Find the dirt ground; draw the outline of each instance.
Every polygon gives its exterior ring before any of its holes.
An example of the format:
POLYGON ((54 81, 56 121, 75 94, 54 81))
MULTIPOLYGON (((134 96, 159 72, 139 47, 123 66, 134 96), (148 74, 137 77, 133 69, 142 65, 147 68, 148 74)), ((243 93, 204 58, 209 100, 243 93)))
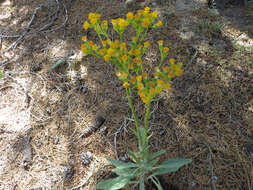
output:
MULTIPOLYGON (((126 4, 125 0, 0 0, 0 69, 4 74, 0 82, 0 190, 50 190, 67 189, 92 190, 98 181, 111 177, 110 166, 106 158, 122 158, 128 148, 136 150, 136 140, 129 128, 134 126, 124 89, 114 73, 113 65, 89 56, 80 57, 81 36, 86 35, 93 41, 99 40, 93 31, 85 32, 82 27, 90 12, 97 12, 103 15, 103 19, 121 18, 129 11, 134 11, 149 5, 153 11, 157 11, 164 24, 162 29, 151 31, 147 38, 153 45, 161 38, 170 49, 168 57, 183 61, 183 75, 172 80, 172 90, 168 93, 163 91, 152 103, 152 113, 150 121, 152 136, 150 146, 152 153, 165 148, 166 154, 161 158, 181 157, 194 159, 192 163, 183 167, 177 172, 162 176, 161 179, 165 190, 253 190, 253 10, 248 6, 232 6, 223 10, 208 10, 205 0, 178 0, 173 3, 164 0, 140 1, 126 4), (98 130, 86 135, 87 129, 93 125, 97 125, 98 130), (84 157, 91 154, 90 160, 84 157)), ((145 63, 156 66, 160 57, 155 44, 145 56, 145 63)), ((136 95, 135 104, 138 116, 143 119, 143 105, 136 95)), ((116 33, 109 29, 111 37, 115 39, 116 33)), ((131 31, 124 36, 129 40, 132 35, 131 31)))

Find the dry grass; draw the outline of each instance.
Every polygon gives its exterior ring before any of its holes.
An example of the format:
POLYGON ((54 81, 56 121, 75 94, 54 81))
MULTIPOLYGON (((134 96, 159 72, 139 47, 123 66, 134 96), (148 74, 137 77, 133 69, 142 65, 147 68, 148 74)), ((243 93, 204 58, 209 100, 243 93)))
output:
MULTIPOLYGON (((79 58, 81 37, 85 33, 81 27, 89 12, 98 12, 103 14, 107 20, 124 15, 128 10, 123 5, 124 1, 105 1, 101 0, 91 1, 55 1, 60 7, 55 20, 47 16, 54 13, 54 9, 39 9, 41 4, 47 5, 45 1, 26 2, 22 0, 10 2, 6 0, 0 3, 1 21, 0 34, 3 38, 0 42, 0 69, 4 70, 5 76, 0 81, 0 184, 0 189, 6 190, 41 189, 93 189, 97 181, 111 176, 106 157, 119 157, 129 148, 136 150, 136 141, 129 128, 134 127, 122 84, 115 76, 113 66, 91 57, 79 58), (101 114, 107 119, 102 128, 106 126, 107 132, 98 131, 86 138, 79 138, 83 132, 101 114), (29 23, 35 10, 38 10, 36 19, 30 24, 31 28, 23 39, 17 44, 16 48, 5 52, 18 38, 11 35, 20 34, 29 23), (85 166, 81 163, 81 152, 92 152, 93 158, 89 165, 85 166), (69 58, 54 70, 49 69, 62 57, 69 58), (48 25, 52 20, 52 25, 41 32, 35 33, 42 27, 48 25), (25 161, 31 162, 26 166, 25 161)), ((237 21, 235 16, 230 21, 226 15, 229 11, 223 15, 211 15, 203 7, 179 11, 174 7, 167 8, 161 3, 150 4, 152 9, 160 11, 167 26, 159 31, 152 31, 148 38, 153 45, 159 39, 163 39, 170 48, 169 57, 175 57, 185 63, 183 75, 173 80, 173 90, 168 93, 164 92, 153 102, 150 123, 152 135, 150 146, 153 152, 166 148, 167 154, 162 158, 175 157, 193 158, 193 162, 176 173, 163 176, 163 181, 181 190, 228 189, 251 190, 253 186, 253 155, 253 87, 252 26, 247 9, 236 9, 241 16, 237 21), (199 28, 199 21, 209 22, 218 21, 222 24, 218 29, 199 28), (250 23, 245 24, 248 18, 250 23)), ((155 45, 147 54, 145 62, 149 67, 154 66, 159 58, 155 45)), ((135 102, 139 117, 143 117, 143 106, 136 95, 135 102)), ((98 40, 93 32, 87 33, 89 39, 98 40)), ((116 37, 116 33, 110 32, 112 37, 116 37)))

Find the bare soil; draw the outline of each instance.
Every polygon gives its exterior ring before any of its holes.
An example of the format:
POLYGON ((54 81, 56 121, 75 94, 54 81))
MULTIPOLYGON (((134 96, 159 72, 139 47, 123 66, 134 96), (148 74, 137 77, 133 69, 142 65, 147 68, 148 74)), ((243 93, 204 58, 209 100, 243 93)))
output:
MULTIPOLYGON (((90 56, 80 57, 81 36, 86 35, 93 41, 99 41, 93 30, 85 32, 82 27, 83 23, 88 17, 89 12, 97 12, 102 14, 104 20, 122 17, 129 11, 134 11, 147 5, 153 10, 158 12, 165 25, 162 29, 152 31, 146 38, 154 45, 146 55, 145 63, 155 67, 158 63, 159 57, 155 41, 162 39, 170 49, 168 57, 184 62, 183 75, 173 80, 171 92, 162 92, 153 102, 150 123, 152 135, 150 146, 152 153, 165 148, 166 152, 162 159, 177 157, 190 158, 194 161, 176 172, 161 177, 164 189, 195 190, 232 190, 253 190, 253 37, 253 12, 250 7, 232 6, 224 10, 213 11, 207 9, 205 0, 178 0, 173 3, 159 0, 149 1, 139 1, 126 5, 124 0, 35 0, 0 0, 0 70, 3 70, 4 75, 0 82, 0 190, 24 190, 93 189, 98 181, 111 177, 110 171, 111 167, 106 160, 107 157, 120 158, 128 149, 137 150, 136 140, 130 129, 134 125, 124 89, 120 81, 116 78, 113 66, 90 56), (82 155, 85 151, 93 154, 89 164, 83 165, 82 155), (88 128, 95 125, 98 129, 86 134, 88 128), (105 118, 105 122, 99 123, 98 118, 105 118)), ((138 116, 143 119, 143 105, 136 94, 135 101, 138 116)), ((124 36, 129 40, 133 34, 130 29, 124 36)), ((110 28, 110 36, 116 39, 116 33, 110 28)), ((149 189, 156 189, 150 185, 149 189)))

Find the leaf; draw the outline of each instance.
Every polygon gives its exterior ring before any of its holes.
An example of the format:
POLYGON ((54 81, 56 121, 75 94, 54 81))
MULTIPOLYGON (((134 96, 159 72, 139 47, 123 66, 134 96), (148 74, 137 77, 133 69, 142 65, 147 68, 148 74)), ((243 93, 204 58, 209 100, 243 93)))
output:
POLYGON ((126 176, 131 177, 129 176, 134 176, 134 169, 127 168, 123 169, 116 168, 112 169, 112 171, 113 172, 120 176, 126 176))
POLYGON ((151 179, 158 189, 156 190, 163 190, 159 181, 156 177, 151 177, 151 179))
POLYGON ((0 70, 0 80, 3 76, 3 72, 4 71, 0 70))
POLYGON ((121 161, 108 158, 106 159, 111 162, 115 167, 119 169, 132 168, 138 166, 134 163, 130 162, 126 163, 121 161))
POLYGON ((158 162, 160 158, 157 158, 152 161, 148 162, 146 167, 145 168, 149 169, 147 170, 152 170, 152 167, 158 162))
POLYGON ((51 70, 55 69, 57 67, 61 64, 65 62, 66 60, 66 58, 62 58, 58 60, 51 68, 51 70))
POLYGON ((130 182, 130 178, 126 177, 116 177, 118 178, 109 179, 101 182, 96 185, 96 188, 100 189, 109 190, 117 190, 123 187, 129 183, 130 182))
POLYGON ((181 167, 187 164, 192 162, 192 160, 190 159, 185 159, 175 158, 171 158, 173 159, 169 159, 165 161, 161 164, 156 167, 154 167, 154 169, 158 169, 157 171, 153 173, 150 177, 152 177, 158 175, 165 174, 169 172, 174 172, 176 171, 181 167))
POLYGON ((137 165, 141 163, 140 161, 141 160, 137 158, 137 156, 138 152, 134 152, 130 150, 127 150, 127 151, 129 154, 137 164, 137 165))
POLYGON ((159 151, 150 155, 150 160, 151 160, 165 153, 167 151, 164 150, 160 150, 162 151, 159 151))
POLYGON ((140 180, 140 190, 145 190, 145 186, 143 177, 141 177, 140 180))

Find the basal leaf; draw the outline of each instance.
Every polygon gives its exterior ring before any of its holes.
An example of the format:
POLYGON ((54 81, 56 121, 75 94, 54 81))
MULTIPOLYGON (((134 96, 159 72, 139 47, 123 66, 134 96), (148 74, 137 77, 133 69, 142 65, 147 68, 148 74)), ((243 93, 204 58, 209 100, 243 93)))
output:
POLYGON ((153 173, 150 177, 154 176, 159 175, 165 174, 169 172, 174 172, 176 171, 181 167, 193 161, 190 159, 185 159, 175 158, 171 158, 173 159, 169 159, 165 161, 161 164, 154 168, 155 169, 157 169, 157 171, 153 173))
POLYGON ((121 161, 108 158, 106 159, 111 162, 115 167, 119 169, 132 168, 138 166, 134 163, 130 162, 126 163, 121 161))
POLYGON ((159 151, 155 153, 151 154, 149 159, 152 160, 157 157, 165 153, 167 151, 164 150, 160 150, 162 151, 159 151))
POLYGON ((97 190, 98 189, 109 190, 117 190, 123 187, 128 184, 129 184, 130 180, 130 178, 126 177, 118 177, 116 178, 110 179, 103 181, 96 185, 97 190))

